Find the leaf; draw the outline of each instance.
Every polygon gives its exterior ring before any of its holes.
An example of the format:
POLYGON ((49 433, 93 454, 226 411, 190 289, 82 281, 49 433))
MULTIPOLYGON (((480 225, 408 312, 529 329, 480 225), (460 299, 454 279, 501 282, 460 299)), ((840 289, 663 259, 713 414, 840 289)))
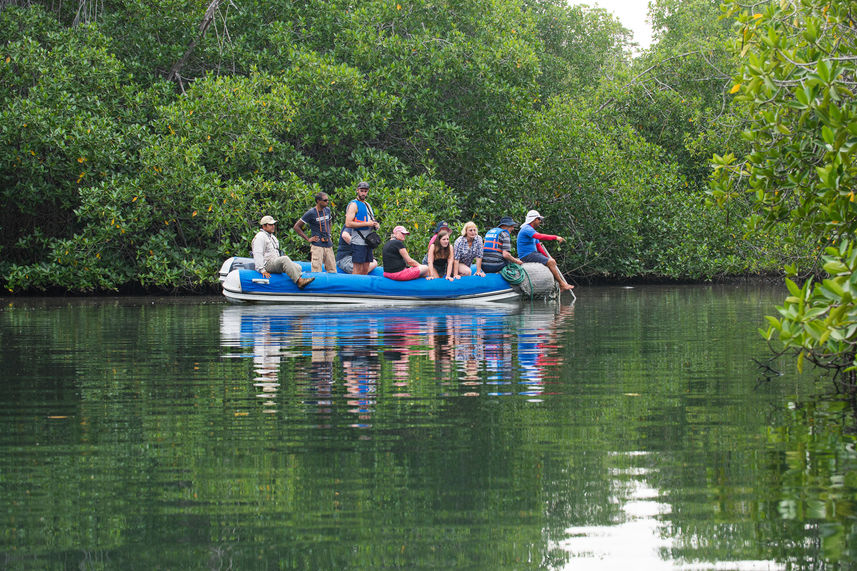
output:
MULTIPOLYGON (((833 275, 845 273, 850 273, 850 268, 842 262, 838 260, 834 260, 828 262, 823 265, 823 269, 829 274, 833 275)), ((831 280, 824 280, 825 286, 831 280)), ((841 286, 839 290, 841 293, 841 286)))

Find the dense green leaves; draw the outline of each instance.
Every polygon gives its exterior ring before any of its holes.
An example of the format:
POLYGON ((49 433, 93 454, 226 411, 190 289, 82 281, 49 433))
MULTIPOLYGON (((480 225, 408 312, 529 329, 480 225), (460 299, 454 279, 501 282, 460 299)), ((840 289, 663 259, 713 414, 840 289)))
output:
MULTIPOLYGON (((456 223, 471 219, 486 230, 504 213, 520 218, 532 206, 550 214, 550 230, 572 241, 555 252, 563 268, 580 276, 697 278, 770 269, 781 257, 782 243, 775 238, 751 247, 734 226, 748 210, 744 203, 716 212, 701 207, 711 146, 730 139, 716 130, 725 95, 721 75, 703 76, 729 61, 715 48, 726 25, 712 23, 709 2, 655 2, 652 14, 663 46, 631 61, 629 32, 605 11, 551 0, 464 0, 342 3, 331 2, 160 0, 95 3, 74 11, 68 3, 34 2, 0 8, 0 229, 0 278, 9 291, 55 287, 88 291, 134 285, 164 288, 194 288, 211 284, 220 257, 245 251, 260 214, 272 213, 282 220, 297 220, 319 189, 330 193, 339 209, 351 198, 356 181, 370 180, 377 214, 390 226, 402 221, 423 230, 440 218, 456 223), (676 57, 696 40, 695 59, 676 57), (640 74, 641 68, 654 66, 660 72, 640 74)), ((848 154, 851 145, 835 129, 847 121, 840 93, 826 105, 830 132, 824 131, 820 143, 848 154)), ((841 75, 840 64, 813 67, 812 91, 841 75)), ((280 229, 283 246, 298 258, 307 254, 285 225, 280 229)), ((840 173, 831 168, 818 174, 833 191, 843 188, 840 173)), ((818 95, 810 90, 800 97, 803 106, 818 95)))
POLYGON ((838 368, 854 364, 855 320, 856 306, 851 288, 856 277, 853 238, 857 225, 857 207, 854 202, 857 168, 854 158, 857 110, 853 97, 857 45, 853 31, 854 1, 825 2, 808 0, 799 3, 786 1, 767 4, 749 12, 737 3, 729 4, 729 13, 735 17, 739 36, 734 45, 743 62, 732 91, 749 119, 743 135, 752 148, 743 161, 731 155, 715 157, 717 172, 714 189, 715 197, 724 198, 745 182, 755 199, 758 215, 753 219, 758 227, 771 228, 784 223, 822 245, 831 244, 823 258, 823 271, 831 277, 817 281, 807 280, 799 290, 791 283, 791 294, 764 335, 798 351, 801 363, 805 356, 818 364, 838 368))

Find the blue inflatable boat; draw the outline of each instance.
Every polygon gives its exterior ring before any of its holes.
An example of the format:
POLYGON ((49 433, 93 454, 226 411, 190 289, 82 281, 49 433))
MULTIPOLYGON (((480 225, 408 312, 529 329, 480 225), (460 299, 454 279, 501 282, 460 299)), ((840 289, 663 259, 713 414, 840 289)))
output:
MULTIPOLYGON (((355 275, 340 273, 308 273, 316 279, 301 290, 284 274, 272 274, 270 278, 265 278, 255 270, 252 258, 228 258, 221 267, 220 274, 224 296, 232 303, 290 303, 335 304, 359 303, 402 304, 493 302, 518 298, 520 294, 501 275, 488 273, 485 277, 468 276, 452 281, 441 278, 432 280, 423 278, 402 282, 383 277, 383 269, 377 268, 368 275, 355 275)), ((310 271, 310 263, 298 262, 305 274, 310 271)))

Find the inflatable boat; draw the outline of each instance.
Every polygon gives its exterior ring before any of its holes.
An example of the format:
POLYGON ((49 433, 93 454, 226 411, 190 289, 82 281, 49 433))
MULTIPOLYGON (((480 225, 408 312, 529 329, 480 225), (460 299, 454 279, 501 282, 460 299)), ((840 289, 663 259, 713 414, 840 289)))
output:
POLYGON ((383 268, 376 268, 368 275, 355 275, 340 273, 310 273, 310 263, 297 261, 305 274, 316 279, 301 290, 285 274, 273 274, 267 279, 255 270, 252 258, 233 257, 226 260, 221 267, 219 274, 224 296, 232 303, 299 303, 322 304, 373 303, 395 305, 438 303, 450 304, 510 300, 520 298, 519 290, 515 289, 499 274, 490 273, 483 277, 472 275, 450 281, 443 278, 428 280, 424 278, 402 282, 383 277, 383 268))

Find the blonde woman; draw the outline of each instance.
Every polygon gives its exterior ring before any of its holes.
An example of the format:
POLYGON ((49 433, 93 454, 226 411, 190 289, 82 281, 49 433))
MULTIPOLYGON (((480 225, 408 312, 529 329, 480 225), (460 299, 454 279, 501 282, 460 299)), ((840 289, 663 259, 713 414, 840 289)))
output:
POLYGON ((475 275, 484 277, 485 273, 481 268, 484 246, 482 237, 478 233, 478 229, 476 225, 473 221, 469 221, 462 227, 461 236, 454 242, 454 265, 453 274, 457 276, 469 276, 472 272, 470 266, 475 263, 476 267, 475 275))

